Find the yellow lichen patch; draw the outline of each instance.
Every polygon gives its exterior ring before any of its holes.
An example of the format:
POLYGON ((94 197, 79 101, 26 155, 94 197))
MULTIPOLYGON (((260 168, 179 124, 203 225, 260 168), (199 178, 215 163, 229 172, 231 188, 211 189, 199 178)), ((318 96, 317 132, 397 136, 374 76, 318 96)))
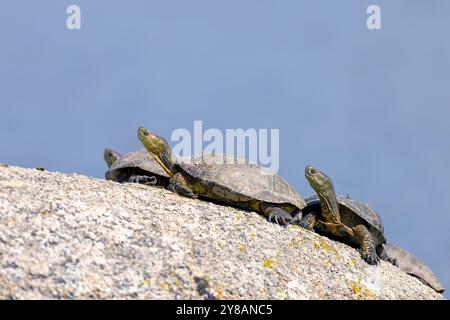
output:
POLYGON ((339 254, 337 250, 332 246, 324 239, 323 238, 319 238, 319 241, 322 247, 323 248, 329 251, 336 252, 334 253, 339 254))
POLYGON ((50 211, 48 210, 43 210, 42 213, 43 216, 49 216, 50 215, 50 211))
POLYGON ((165 283, 162 283, 160 287, 162 288, 160 289, 169 289, 170 287, 170 285, 165 283))
POLYGON ((357 265, 357 260, 356 259, 352 259, 351 258, 350 263, 353 267, 356 267, 357 265))
POLYGON ((277 262, 276 260, 271 259, 267 259, 265 260, 264 261, 264 267, 267 268, 273 268, 274 266, 277 262))
POLYGON ((217 298, 218 300, 222 300, 223 296, 223 291, 221 289, 217 289, 216 294, 217 292, 217 298))
POLYGON ((326 250, 335 254, 337 258, 340 258, 340 255, 337 249, 333 246, 329 244, 326 240, 321 237, 317 237, 317 241, 314 241, 313 243, 316 249, 321 249, 326 250))
POLYGON ((146 278, 145 280, 144 278, 143 284, 146 286, 150 286, 152 281, 151 280, 150 278, 146 278))
POLYGON ((294 225, 289 225, 288 228, 291 229, 297 230, 301 229, 305 229, 301 227, 302 226, 294 225))
POLYGON ((315 241, 314 240, 313 244, 315 248, 316 249, 320 249, 321 247, 319 242, 315 241))
POLYGON ((305 243, 305 241, 303 240, 293 240, 289 242, 288 245, 290 246, 299 247, 304 245, 305 243))
POLYGON ((373 300, 378 298, 373 294, 371 290, 361 283, 360 279, 359 281, 351 281, 349 285, 350 289, 352 290, 355 295, 354 299, 361 300, 373 300))
POLYGON ((256 237, 256 233, 254 232, 253 232, 249 234, 251 235, 249 236, 256 237))
POLYGON ((242 244, 239 248, 240 252, 246 252, 246 247, 243 245, 242 244))
POLYGON ((325 263, 327 267, 332 267, 333 265, 330 261, 326 261, 325 263))
POLYGON ((302 227, 298 227, 300 228, 307 233, 312 235, 317 236, 317 234, 312 231, 302 227))

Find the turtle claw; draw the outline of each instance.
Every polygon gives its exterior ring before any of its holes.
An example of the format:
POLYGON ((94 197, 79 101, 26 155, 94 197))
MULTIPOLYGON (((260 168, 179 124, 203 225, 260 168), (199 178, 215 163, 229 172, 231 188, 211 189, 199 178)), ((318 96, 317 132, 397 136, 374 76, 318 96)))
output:
POLYGON ((290 223, 293 219, 291 215, 290 214, 283 211, 276 211, 270 213, 267 219, 269 222, 273 222, 277 224, 282 226, 286 226, 290 224, 290 223))
POLYGON ((388 261, 395 266, 399 267, 399 263, 398 263, 397 259, 393 258, 390 258, 388 261))
POLYGON ((195 194, 190 188, 174 183, 170 183, 167 187, 168 190, 176 193, 185 197, 192 199, 196 199, 198 198, 198 194, 195 194))
POLYGON ((150 185, 155 186, 157 183, 158 182, 156 177, 152 176, 153 177, 148 177, 143 181, 145 182, 140 182, 146 185, 150 185))
POLYGON ((302 215, 300 214, 296 214, 298 215, 295 215, 289 223, 289 225, 299 225, 302 220, 302 215))
POLYGON ((133 175, 135 176, 131 176, 128 180, 128 182, 132 183, 136 183, 148 185, 156 185, 157 183, 157 178, 153 176, 139 175, 133 175))
POLYGON ((378 265, 380 260, 376 253, 370 253, 361 251, 360 253, 362 258, 370 265, 378 265))
POLYGON ((314 228, 304 219, 300 216, 302 215, 296 215, 289 223, 289 225, 294 225, 299 226, 309 231, 314 232, 314 228))
POLYGON ((297 224, 301 227, 309 231, 314 232, 314 228, 309 225, 304 221, 301 221, 297 224))
POLYGON ((389 257, 388 257, 384 259, 383 260, 388 262, 392 264, 393 265, 398 267, 398 263, 397 259, 389 257))
POLYGON ((198 198, 198 194, 196 194, 192 193, 187 196, 188 197, 192 199, 197 199, 198 198))

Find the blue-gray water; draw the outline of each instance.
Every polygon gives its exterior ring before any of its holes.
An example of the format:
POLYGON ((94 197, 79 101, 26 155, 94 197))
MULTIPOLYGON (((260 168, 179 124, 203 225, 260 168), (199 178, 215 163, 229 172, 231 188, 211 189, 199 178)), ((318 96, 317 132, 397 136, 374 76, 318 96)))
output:
POLYGON ((102 159, 103 147, 110 146, 124 152, 141 147, 135 135, 137 127, 143 125, 167 137, 176 128, 192 128, 194 120, 202 120, 205 128, 280 128, 280 173, 304 195, 312 193, 303 176, 304 165, 312 164, 326 171, 334 180, 338 193, 349 193, 353 198, 370 203, 383 217, 388 239, 410 250, 430 265, 446 287, 450 287, 450 83, 450 1, 436 1, 341 1, 257 0, 121 1, 103 0, 43 1, 3 0, 0 5, 0 161, 26 167, 44 166, 53 171, 74 172, 102 178, 106 167, 102 159), (381 6, 382 30, 369 31, 366 27, 366 7, 373 2, 381 6), (66 7, 74 2, 82 9, 82 30, 66 30, 66 7))

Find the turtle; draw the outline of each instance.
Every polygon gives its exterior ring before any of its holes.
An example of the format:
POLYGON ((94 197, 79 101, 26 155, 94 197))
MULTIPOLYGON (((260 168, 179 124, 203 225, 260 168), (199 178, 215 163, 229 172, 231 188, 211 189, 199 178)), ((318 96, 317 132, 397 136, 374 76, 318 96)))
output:
POLYGON ((439 293, 443 293, 445 290, 444 286, 442 285, 429 267, 424 263, 407 250, 389 242, 382 245, 384 249, 388 255, 395 258, 397 262, 399 268, 403 271, 417 278, 422 282, 432 288, 439 293))
POLYGON ((386 253, 382 246, 386 241, 383 222, 379 214, 366 204, 353 200, 348 196, 336 196, 332 180, 323 172, 311 166, 306 166, 305 171, 305 176, 310 185, 317 194, 305 199, 306 205, 301 214, 295 216, 291 223, 299 225, 312 231, 317 231, 333 239, 342 241, 359 248, 359 251, 362 257, 368 264, 373 265, 378 264, 380 259, 390 262, 396 266, 396 261, 386 253))
POLYGON ((279 225, 287 225, 297 211, 302 210, 306 204, 299 194, 284 179, 267 169, 248 161, 239 161, 231 155, 223 157, 222 161, 215 162, 207 161, 198 161, 194 163, 173 161, 170 147, 164 138, 140 126, 138 130, 138 137, 151 156, 158 162, 170 178, 168 188, 180 195, 191 198, 199 197, 209 201, 258 212, 279 225))
POLYGON ((167 186, 169 177, 156 161, 155 162, 145 149, 131 152, 123 155, 109 148, 105 148, 104 153, 104 159, 110 169, 105 174, 105 179, 120 182, 140 183, 146 185, 161 186, 167 186))

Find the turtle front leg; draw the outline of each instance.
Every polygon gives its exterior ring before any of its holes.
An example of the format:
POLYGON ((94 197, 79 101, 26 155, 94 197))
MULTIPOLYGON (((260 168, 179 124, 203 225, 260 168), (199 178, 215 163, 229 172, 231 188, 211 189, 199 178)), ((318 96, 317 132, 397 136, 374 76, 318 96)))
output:
POLYGON ((297 214, 291 222, 290 224, 293 224, 298 225, 310 231, 314 231, 314 226, 316 225, 317 219, 317 215, 315 212, 311 212, 302 217, 302 215, 301 214, 297 214))
POLYGON ((398 267, 398 262, 396 258, 389 256, 383 246, 379 246, 379 249, 377 250, 378 256, 379 254, 380 259, 388 262, 398 267))
POLYGON ((270 222, 274 222, 279 225, 285 226, 289 224, 292 220, 293 218, 291 214, 282 208, 277 206, 270 206, 268 207, 262 208, 263 213, 267 216, 267 220, 270 222))
POLYGON ((128 182, 131 183, 138 183, 142 184, 149 185, 153 186, 157 184, 157 178, 153 176, 139 175, 133 175, 128 178, 128 182))
POLYGON ((353 230, 356 240, 360 245, 360 249, 359 251, 362 257, 367 263, 371 265, 375 265, 379 263, 379 258, 376 251, 376 247, 371 235, 367 227, 361 224, 354 227, 353 226, 353 230))
POLYGON ((169 183, 167 188, 171 191, 183 196, 194 199, 198 197, 188 185, 187 181, 185 179, 180 173, 176 173, 169 179, 169 183))

